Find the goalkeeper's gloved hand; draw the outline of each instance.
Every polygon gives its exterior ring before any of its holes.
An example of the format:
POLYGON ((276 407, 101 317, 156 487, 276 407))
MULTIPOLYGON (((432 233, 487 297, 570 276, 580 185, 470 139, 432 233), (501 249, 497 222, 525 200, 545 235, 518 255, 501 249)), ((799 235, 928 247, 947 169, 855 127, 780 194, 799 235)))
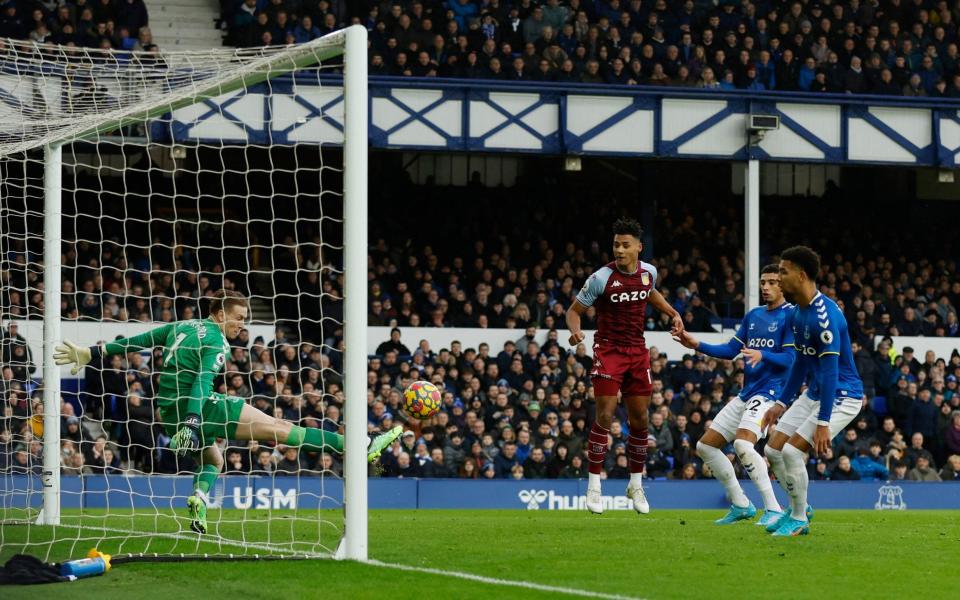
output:
POLYGON ((192 451, 198 451, 200 448, 200 417, 195 414, 189 414, 175 434, 171 439, 170 446, 179 456, 183 456, 192 451))
POLYGON ((54 360, 57 365, 66 365, 70 364, 74 365, 71 369, 71 374, 75 375, 86 365, 91 362, 94 352, 99 352, 99 346, 87 348, 78 346, 69 340, 65 339, 62 344, 55 346, 54 353, 54 360))

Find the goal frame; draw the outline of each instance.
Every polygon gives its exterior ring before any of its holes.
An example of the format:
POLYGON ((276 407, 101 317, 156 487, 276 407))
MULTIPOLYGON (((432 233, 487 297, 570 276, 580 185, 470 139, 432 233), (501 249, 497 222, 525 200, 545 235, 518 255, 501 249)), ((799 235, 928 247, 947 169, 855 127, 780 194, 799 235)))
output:
MULTIPOLYGON (((344 120, 343 164, 344 290, 344 457, 343 468, 344 490, 344 522, 343 535, 333 557, 337 559, 366 560, 368 551, 368 522, 366 399, 367 253, 368 183, 368 109, 367 29, 360 25, 354 25, 320 38, 328 45, 333 38, 344 51, 330 54, 344 56, 343 92, 344 120)), ((197 90, 185 99, 124 112, 85 131, 68 133, 61 138, 44 141, 44 304, 47 308, 60 306, 62 272, 61 251, 63 146, 132 123, 146 120, 182 107, 259 83, 271 77, 316 64, 316 58, 301 52, 268 74, 258 73, 248 74, 197 90)), ((43 431, 42 506, 36 521, 36 525, 60 525, 60 422, 61 370, 53 359, 54 346, 61 341, 61 318, 58 311, 49 308, 43 315, 43 431)))

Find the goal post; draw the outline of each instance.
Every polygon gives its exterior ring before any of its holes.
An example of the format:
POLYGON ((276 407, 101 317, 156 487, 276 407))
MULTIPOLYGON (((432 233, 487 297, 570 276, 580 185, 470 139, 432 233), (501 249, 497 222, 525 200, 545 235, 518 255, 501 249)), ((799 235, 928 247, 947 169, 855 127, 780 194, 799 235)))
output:
MULTIPOLYGON (((74 550, 87 541, 111 542, 121 550, 232 555, 253 552, 363 560, 367 558, 366 366, 367 174, 367 30, 357 24, 299 46, 246 49, 214 49, 202 52, 134 53, 40 45, 0 39, 0 63, 10 67, 0 73, 0 195, 14 193, 17 201, 0 210, 1 250, 29 245, 42 221, 42 352, 42 466, 37 474, 42 498, 39 513, 29 510, 34 488, 5 490, 28 503, 21 512, 7 500, 0 509, 0 522, 51 527, 19 534, 12 528, 0 537, 0 551, 34 545, 49 557, 63 540, 74 550), (99 533, 79 533, 84 523, 67 523, 61 515, 61 369, 53 363, 53 348, 66 334, 60 308, 63 297, 62 241, 88 242, 64 229, 64 169, 92 172, 98 177, 141 178, 147 192, 73 186, 73 220, 103 218, 100 229, 106 238, 115 219, 104 217, 103 206, 86 214, 76 197, 100 194, 100 202, 150 202, 156 168, 131 168, 129 155, 135 145, 147 156, 159 146, 146 135, 129 135, 133 127, 147 131, 149 121, 203 101, 211 100, 302 69, 321 68, 342 56, 343 87, 342 114, 342 192, 329 192, 341 200, 342 217, 326 215, 323 205, 300 217, 301 181, 321 206, 326 190, 322 181, 324 170, 341 171, 324 163, 320 142, 294 142, 291 161, 300 161, 298 148, 318 147, 302 169, 297 165, 281 196, 289 198, 295 214, 277 217, 292 233, 293 245, 306 244, 303 231, 320 232, 331 223, 342 223, 342 245, 322 239, 315 243, 319 260, 328 250, 341 255, 339 271, 343 278, 343 497, 344 519, 337 543, 298 541, 300 521, 293 519, 286 537, 276 535, 274 525, 224 519, 239 540, 221 532, 209 539, 188 536, 179 522, 165 522, 162 506, 173 506, 170 497, 152 497, 154 485, 148 482, 154 530, 137 531, 138 521, 131 515, 126 528, 114 528, 107 514, 94 529, 99 533), (77 144, 88 145, 94 158, 85 163, 75 157, 77 144), (168 544, 136 543, 135 537, 154 534, 168 544), (111 152, 119 158, 121 174, 107 172, 111 152), (34 180, 39 163, 42 167, 42 186, 34 180), (110 153, 99 148, 112 145, 110 153)), ((163 195, 172 214, 155 220, 175 232, 179 199, 195 202, 199 221, 187 224, 195 229, 229 226, 225 217, 204 219, 201 204, 210 198, 204 181, 219 180, 225 196, 244 205, 240 214, 256 212, 258 203, 266 203, 271 213, 273 200, 250 172, 243 174, 239 192, 233 189, 237 179, 228 166, 209 169, 198 156, 192 191, 181 192, 175 184, 163 195)), ((304 298, 298 294, 297 323, 328 320, 318 296, 317 316, 304 313, 304 298)), ((221 163, 238 143, 230 139, 202 149, 209 154, 219 152, 221 163)), ((276 185, 270 164, 250 164, 249 171, 265 172, 270 190, 276 185)), ((257 297, 260 307, 272 305, 279 322, 277 300, 264 291, 257 297)), ((106 475, 107 512, 114 493, 128 484, 114 486, 106 475)), ((153 236, 154 214, 136 224, 153 236)), ((13 305, 4 308, 3 322, 21 317, 13 305)), ((280 246, 273 237, 256 250, 265 254, 280 246)), ((211 249, 200 241, 189 250, 199 255, 211 249)), ((271 146, 254 148, 271 163, 271 146)), ((24 287, 23 297, 37 291, 38 283, 24 287)), ((123 242, 142 250, 143 243, 123 237, 123 242)), ((244 287, 251 287, 255 274, 244 274, 244 287)), ((0 474, 5 487, 12 486, 13 476, 0 474)), ((172 266, 175 278, 190 269, 172 266)), ((95 339, 76 339, 80 345, 93 344, 95 339)), ((250 217, 246 233, 259 225, 250 217)), ((326 351, 326 340, 310 340, 326 351)), ((216 277, 230 278, 230 266, 216 277)), ((291 275, 298 278, 303 269, 297 265, 291 275)), ((22 317, 30 318, 30 298, 22 317)), ((322 481, 318 495, 326 497, 322 481)), ((295 77, 291 95, 298 93, 295 77)), ((151 256, 150 240, 144 254, 151 256)))
MULTIPOLYGON (((53 359, 54 346, 61 340, 61 314, 51 310, 44 314, 43 323, 43 432, 43 464, 41 476, 43 495, 43 505, 36 524, 52 526, 60 524, 60 372, 53 359)), ((43 250, 45 259, 44 280, 44 306, 59 306, 61 286, 62 269, 60 252, 62 207, 62 145, 51 144, 44 147, 44 227, 43 250)))
MULTIPOLYGON (((367 304, 366 300, 368 237, 367 217, 368 213, 367 172, 368 137, 367 94, 367 63, 365 59, 346 62, 344 77, 345 95, 348 89, 363 88, 362 107, 345 103, 344 163, 349 165, 362 164, 363 169, 346 169, 344 183, 344 256, 345 302, 345 384, 347 392, 345 418, 345 531, 342 550, 338 549, 337 558, 366 560, 368 543, 366 433, 366 377, 367 371, 366 350, 367 304)), ((357 33, 346 37, 347 56, 367 56, 367 31, 358 25, 349 29, 357 33)))

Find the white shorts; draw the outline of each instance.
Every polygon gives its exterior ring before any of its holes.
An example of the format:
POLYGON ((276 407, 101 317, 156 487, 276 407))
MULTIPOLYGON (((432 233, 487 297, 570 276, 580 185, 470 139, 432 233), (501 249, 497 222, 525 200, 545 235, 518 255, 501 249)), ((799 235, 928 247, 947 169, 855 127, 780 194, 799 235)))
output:
POLYGON ((799 396, 780 418, 775 426, 776 430, 790 437, 805 423, 812 413, 816 416, 815 411, 819 409, 819 404, 808 397, 806 391, 799 396))
MULTIPOLYGON (((820 403, 809 398, 805 391, 784 414, 776 426, 777 430, 791 436, 796 433, 808 442, 812 444, 818 420, 820 403)), ((835 436, 854 420, 861 410, 862 402, 860 398, 842 397, 836 398, 830 420, 829 429, 831 439, 835 436)))
POLYGON ((722 435, 728 443, 735 438, 738 429, 745 429, 755 434, 759 440, 763 437, 760 427, 764 414, 773 406, 774 401, 763 396, 757 395, 747 400, 737 398, 728 402, 712 421, 710 428, 722 435))

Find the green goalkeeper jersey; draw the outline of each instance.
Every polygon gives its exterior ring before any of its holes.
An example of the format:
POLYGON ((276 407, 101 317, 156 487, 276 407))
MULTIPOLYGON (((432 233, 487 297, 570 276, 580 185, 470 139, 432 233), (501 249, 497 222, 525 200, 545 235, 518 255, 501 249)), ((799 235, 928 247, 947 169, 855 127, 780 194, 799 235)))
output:
POLYGON ((161 409, 176 405, 179 400, 187 399, 187 413, 200 415, 204 401, 212 395, 214 379, 223 368, 230 347, 219 326, 212 319, 183 321, 162 326, 142 334, 109 342, 105 345, 104 355, 135 352, 160 346, 165 348, 160 369, 159 388, 157 392, 157 402, 161 409))

